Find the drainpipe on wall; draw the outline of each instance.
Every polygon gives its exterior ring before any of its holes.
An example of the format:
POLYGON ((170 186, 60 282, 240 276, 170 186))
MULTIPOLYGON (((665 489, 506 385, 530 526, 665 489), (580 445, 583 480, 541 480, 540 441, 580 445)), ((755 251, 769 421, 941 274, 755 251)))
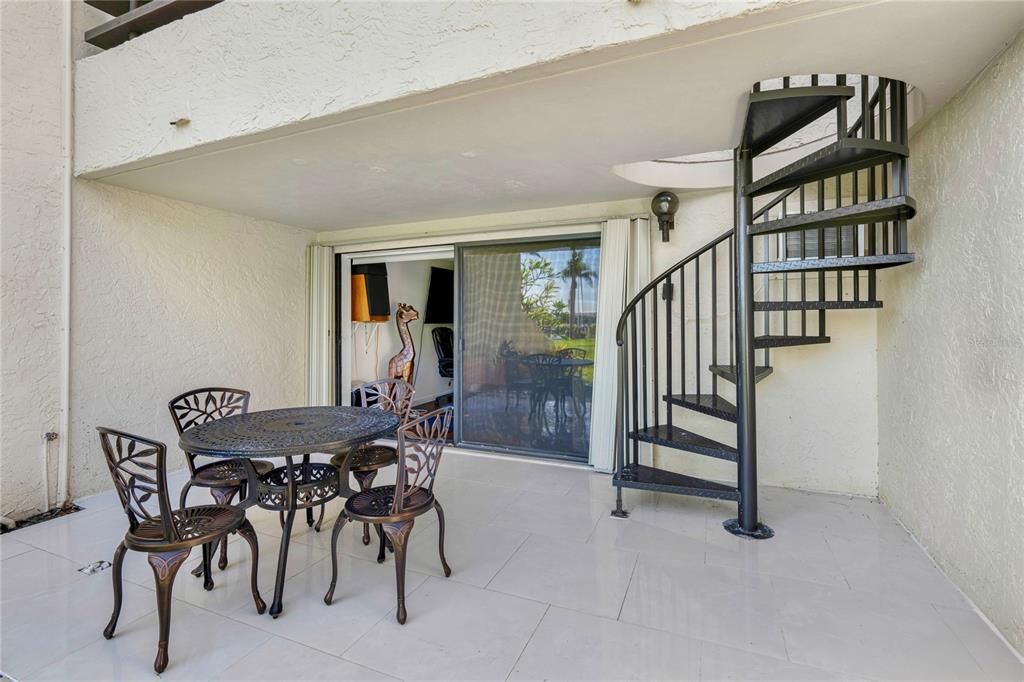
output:
MULTIPOLYGON (((61 399, 60 432, 58 436, 58 461, 57 504, 63 507, 69 502, 69 465, 70 391, 70 362, 71 346, 70 333, 71 311, 71 196, 73 175, 72 156, 73 132, 73 76, 74 70, 73 3, 67 1, 63 6, 63 45, 64 61, 62 77, 63 84, 62 109, 62 228, 63 262, 62 267, 62 310, 61 399)), ((50 489, 47 483, 47 498, 50 489)))

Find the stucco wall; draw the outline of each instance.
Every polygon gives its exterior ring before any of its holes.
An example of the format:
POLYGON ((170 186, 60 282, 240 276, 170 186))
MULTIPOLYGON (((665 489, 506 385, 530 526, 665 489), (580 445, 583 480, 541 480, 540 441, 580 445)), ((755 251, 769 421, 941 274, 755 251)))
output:
MULTIPOLYGON (((757 385, 758 472, 760 484, 872 496, 878 493, 877 456, 876 312, 871 310, 828 311, 827 332, 832 339, 830 344, 771 350, 771 364, 775 372, 757 385)), ((664 271, 729 228, 732 224, 733 200, 731 189, 681 193, 675 229, 668 244, 661 243, 659 233, 652 236, 652 276, 664 271)), ((657 466, 689 474, 725 480, 735 480, 735 464, 659 447, 655 451, 657 466)), ((725 443, 735 444, 736 425, 677 407, 675 414, 682 426, 725 443)), ((732 384, 719 381, 721 394, 732 399, 732 384)), ((688 320, 692 343, 693 319, 688 320)))
POLYGON ((224 385, 252 390, 252 410, 304 404, 306 246, 314 238, 311 232, 84 180, 75 182, 73 203, 71 441, 72 495, 81 496, 109 487, 110 481, 97 446, 95 427, 101 424, 155 437, 170 444, 169 469, 184 466, 166 404, 169 399, 183 391, 203 385, 224 385))
POLYGON ((881 281, 887 301, 879 323, 879 412, 881 496, 944 569, 1019 650, 1024 651, 1024 440, 1024 283, 1020 245, 1024 238, 1024 34, 912 138, 911 187, 920 211, 909 227, 910 244, 918 257, 915 265, 885 273, 881 281))
MULTIPOLYGON (((0 23, 2 27, 2 171, 2 266, 2 329, 0 433, 1 514, 17 518, 39 511, 44 504, 42 479, 43 433, 60 430, 60 359, 62 344, 62 145, 61 141, 62 79, 61 43, 63 34, 62 8, 59 2, 5 2, 0 5, 0 23)), ((56 462, 56 441, 49 448, 51 461, 56 462)))
MULTIPOLYGON (((176 442, 166 407, 168 398, 199 384, 228 384, 252 389, 254 407, 300 404, 304 401, 305 287, 305 247, 315 236, 307 231, 86 181, 72 182, 71 390, 69 438, 72 498, 111 486, 97 446, 94 428, 101 423, 176 442)), ((61 209, 65 194, 61 179, 63 26, 62 4, 57 2, 2 2, 3 47, 2 335, 2 512, 20 517, 36 512, 43 503, 42 435, 47 431, 60 431, 63 261, 61 209)), ((95 10, 76 2, 73 18, 76 38, 95 18, 95 10)), ((171 468, 183 466, 181 454, 172 446, 171 468)), ((75 54, 87 54, 91 49, 76 43, 75 54)), ((51 446, 54 472, 58 452, 51 446)))
POLYGON ((737 0, 730 2, 690 2, 603 0, 596 2, 533 2, 526 11, 520 2, 389 3, 385 2, 225 2, 80 62, 75 94, 79 104, 75 170, 81 173, 104 169, 200 145, 263 132, 287 124, 303 123, 460 83, 465 83, 612 45, 634 41, 778 5, 793 4, 793 0, 737 0), (177 130, 166 123, 184 116, 193 122, 177 130))

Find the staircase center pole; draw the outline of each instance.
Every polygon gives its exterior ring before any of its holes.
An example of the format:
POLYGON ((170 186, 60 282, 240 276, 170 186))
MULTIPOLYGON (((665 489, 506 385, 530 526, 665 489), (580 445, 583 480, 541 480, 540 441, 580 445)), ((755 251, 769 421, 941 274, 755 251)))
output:
POLYGON ((738 146, 734 152, 735 242, 736 246, 735 289, 736 382, 737 414, 738 484, 740 499, 738 506, 738 518, 726 521, 724 527, 733 534, 762 539, 772 537, 774 531, 758 522, 756 452, 756 425, 753 284, 752 264, 753 260, 753 242, 749 232, 753 211, 753 199, 743 193, 743 187, 752 181, 752 156, 749 150, 738 146))

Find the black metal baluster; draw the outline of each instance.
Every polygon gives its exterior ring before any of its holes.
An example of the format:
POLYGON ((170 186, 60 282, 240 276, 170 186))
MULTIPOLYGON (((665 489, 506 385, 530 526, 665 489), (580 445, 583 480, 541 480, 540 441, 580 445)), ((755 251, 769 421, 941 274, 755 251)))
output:
POLYGON ((647 330, 646 295, 640 302, 640 366, 641 370, 640 379, 640 384, 645 387, 641 394, 642 398, 642 404, 640 413, 642 420, 642 427, 646 430, 649 426, 648 419, 649 413, 648 392, 645 385, 649 375, 648 368, 647 345, 648 347, 647 330))
MULTIPOLYGON (((825 198, 825 188, 824 179, 818 181, 817 190, 817 205, 816 210, 820 212, 824 210, 825 198)), ((818 300, 822 302, 826 301, 825 282, 825 272, 819 269, 818 274, 818 300)), ((824 227, 817 228, 818 237, 817 250, 818 252, 817 257, 822 260, 825 256, 825 246, 824 227)), ((825 313, 824 309, 819 309, 819 335, 824 336, 825 319, 824 317, 825 313)))
POLYGON ((734 262, 735 258, 734 243, 734 238, 729 236, 728 243, 728 259, 729 281, 729 305, 727 306, 729 318, 729 364, 735 367, 734 321, 733 316, 734 286, 734 262))
POLYGON ((878 115, 879 127, 879 139, 883 141, 888 141, 887 116, 889 112, 887 110, 888 79, 884 78, 879 78, 878 95, 879 117, 878 115))
POLYGON ((873 138, 873 128, 872 111, 870 103, 869 86, 869 77, 863 74, 861 77, 860 98, 861 106, 861 134, 862 138, 869 139, 873 138))
MULTIPOLYGON (((857 225, 850 226, 851 234, 851 238, 854 244, 854 255, 858 256, 863 255, 860 245, 860 240, 857 225)), ((855 269, 853 272, 853 301, 860 301, 860 270, 855 269)), ((860 202, 858 179, 859 175, 859 171, 853 171, 852 190, 853 196, 852 205, 856 205, 860 202)))
MULTIPOLYGON (((636 314, 635 310, 630 315, 630 332, 632 367, 631 383, 633 400, 632 401, 632 427, 630 433, 634 432, 638 427, 639 422, 638 413, 639 396, 638 391, 637 356, 637 349, 636 314)), ((633 436, 633 462, 634 468, 638 461, 638 440, 633 436)))
POLYGON ((687 327, 685 313, 686 305, 685 272, 685 264, 679 269, 680 277, 680 298, 681 326, 682 330, 681 334, 680 373, 680 395, 686 395, 686 343, 687 327))
MULTIPOLYGON (((801 271, 800 276, 800 298, 801 302, 806 302, 807 298, 807 276, 806 271, 801 271)), ((806 230, 799 230, 800 260, 806 260, 806 230)), ((800 214, 802 215, 806 212, 805 193, 805 189, 806 185, 801 184, 799 192, 799 200, 800 214)), ((800 313, 801 323, 801 335, 806 336, 807 332, 807 313, 806 309, 801 309, 800 313)))
MULTIPOLYGON (((907 96, 907 86, 905 82, 898 82, 897 96, 900 103, 899 110, 899 121, 898 121, 900 140, 901 144, 907 144, 908 127, 907 96)), ((909 165, 906 159, 901 159, 900 186, 900 195, 908 195, 910 191, 909 184, 909 165)), ((898 222, 900 253, 906 253, 909 249, 907 234, 907 223, 905 218, 901 218, 898 222)))
MULTIPOLYGON (((658 307, 655 300, 652 304, 652 338, 655 344, 652 357, 653 363, 653 370, 652 374, 653 384, 653 388, 649 399, 652 403, 654 418, 654 425, 656 429, 661 423, 660 416, 662 408, 661 402, 658 398, 659 392, 659 358, 662 344, 659 343, 658 307)), ((670 354, 670 348, 665 351, 670 354)))
MULTIPOLYGON (((780 241, 782 245, 777 247, 782 251, 778 256, 778 260, 784 261, 788 259, 788 233, 782 233, 780 241)), ((781 299, 783 303, 789 301, 788 288, 789 273, 783 271, 781 275, 783 279, 782 291, 782 295, 781 299)), ((788 326, 789 312, 783 308, 782 312, 783 324, 783 335, 788 337, 788 326)), ((781 216, 783 219, 787 217, 787 206, 788 196, 783 201, 781 207, 781 216)))
MULTIPOLYGON (((717 367, 717 328, 718 324, 717 313, 717 245, 711 249, 711 344, 711 364, 717 367)), ((711 377, 712 385, 712 394, 717 395, 717 384, 718 378, 717 374, 712 373, 711 377)))
MULTIPOLYGON (((673 395, 672 384, 673 369, 672 364, 672 355, 671 350, 673 346, 672 319, 672 302, 673 296, 671 275, 670 274, 663 285, 663 291, 662 295, 665 302, 665 315, 666 341, 665 346, 668 351, 666 354, 666 387, 667 395, 673 395)), ((673 411, 671 403, 667 403, 666 416, 667 414, 667 425, 671 431, 673 423, 673 411)), ((683 332, 685 335, 685 322, 683 322, 683 332)))
MULTIPOLYGON (((770 260, 770 243, 771 235, 765 234, 762 240, 762 261, 766 262, 770 260)), ((767 304, 771 301, 770 280, 770 273, 765 272, 763 276, 764 278, 764 299, 767 304)), ((770 335, 770 325, 771 313, 767 305, 763 315, 764 323, 764 331, 765 335, 770 335)))
POLYGON ((700 359, 701 341, 701 331, 700 327, 701 323, 700 308, 700 256, 694 259, 695 271, 695 354, 696 395, 700 396, 701 390, 701 377, 702 371, 700 359))

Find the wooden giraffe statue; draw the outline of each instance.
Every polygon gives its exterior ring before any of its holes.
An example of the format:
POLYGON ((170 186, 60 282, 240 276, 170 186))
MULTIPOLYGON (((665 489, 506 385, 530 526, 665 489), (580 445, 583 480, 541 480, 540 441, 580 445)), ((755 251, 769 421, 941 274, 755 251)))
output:
POLYGON ((419 319, 419 312, 409 304, 399 303, 396 312, 396 324, 403 346, 399 352, 389 360, 388 369, 388 378, 397 379, 403 379, 411 385, 413 381, 415 358, 415 349, 411 334, 408 328, 409 322, 419 319))

